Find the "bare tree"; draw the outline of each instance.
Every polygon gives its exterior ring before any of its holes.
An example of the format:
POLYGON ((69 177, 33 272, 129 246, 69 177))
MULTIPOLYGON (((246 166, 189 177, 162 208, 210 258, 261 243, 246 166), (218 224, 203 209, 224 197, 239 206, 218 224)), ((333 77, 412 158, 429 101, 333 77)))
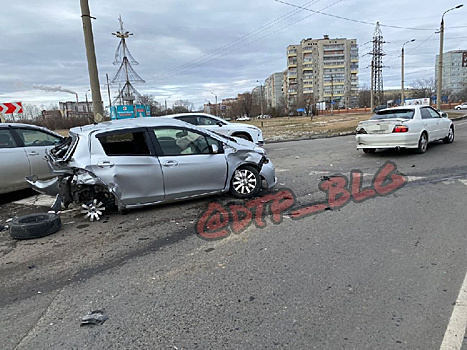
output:
POLYGON ((370 107, 371 103, 371 93, 370 89, 366 86, 365 86, 359 91, 358 96, 358 106, 361 107, 370 107))
POLYGON ((195 105, 187 100, 178 100, 174 102, 173 107, 173 113, 182 113, 189 112, 193 111, 195 105))
POLYGON ((248 117, 252 116, 251 115, 253 104, 253 98, 251 93, 250 92, 246 92, 244 93, 239 95, 238 97, 241 108, 242 114, 244 114, 248 117))
POLYGON ((428 98, 434 95, 436 91, 435 81, 433 77, 429 77, 431 78, 419 79, 418 79, 412 83, 412 98, 428 98))
POLYGON ((149 105, 150 107, 150 112, 151 116, 153 116, 164 115, 162 106, 159 102, 155 101, 154 97, 150 95, 141 95, 143 96, 138 96, 137 101, 138 104, 149 105))

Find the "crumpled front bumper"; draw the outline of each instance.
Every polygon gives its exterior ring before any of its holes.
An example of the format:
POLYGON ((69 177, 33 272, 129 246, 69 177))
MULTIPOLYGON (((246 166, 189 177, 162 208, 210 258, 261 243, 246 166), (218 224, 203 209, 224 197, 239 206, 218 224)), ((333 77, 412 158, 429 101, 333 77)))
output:
POLYGON ((261 178, 266 181, 265 185, 263 180, 263 188, 267 188, 269 189, 275 186, 277 182, 277 179, 275 175, 275 168, 271 161, 267 162, 269 163, 264 163, 262 166, 260 174, 261 178))

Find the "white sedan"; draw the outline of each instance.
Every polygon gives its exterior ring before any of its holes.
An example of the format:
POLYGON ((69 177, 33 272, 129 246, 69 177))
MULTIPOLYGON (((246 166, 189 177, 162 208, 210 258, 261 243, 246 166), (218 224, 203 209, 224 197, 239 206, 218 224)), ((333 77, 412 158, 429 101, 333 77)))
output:
POLYGON ((467 103, 463 103, 454 107, 455 110, 467 109, 467 103))
POLYGON ((377 149, 391 149, 410 148, 415 149, 420 153, 425 153, 429 142, 441 140, 445 143, 452 143, 454 140, 454 126, 451 120, 443 117, 436 110, 429 106, 421 105, 416 106, 403 106, 381 110, 368 120, 360 122, 356 129, 356 133, 357 149, 361 149, 366 153, 373 153, 377 149))
POLYGON ((254 143, 259 146, 263 146, 264 142, 262 132, 260 129, 252 125, 240 123, 231 123, 221 118, 205 113, 181 113, 179 114, 167 115, 166 117, 178 119, 201 128, 204 128, 224 135, 242 138, 254 143))

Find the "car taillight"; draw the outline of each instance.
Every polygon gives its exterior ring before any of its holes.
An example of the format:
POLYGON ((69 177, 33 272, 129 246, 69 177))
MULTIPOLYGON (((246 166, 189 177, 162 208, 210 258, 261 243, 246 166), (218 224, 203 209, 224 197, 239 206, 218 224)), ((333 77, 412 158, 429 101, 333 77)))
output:
POLYGON ((396 125, 393 130, 393 133, 404 133, 409 131, 407 130, 409 130, 407 126, 403 125, 396 125))

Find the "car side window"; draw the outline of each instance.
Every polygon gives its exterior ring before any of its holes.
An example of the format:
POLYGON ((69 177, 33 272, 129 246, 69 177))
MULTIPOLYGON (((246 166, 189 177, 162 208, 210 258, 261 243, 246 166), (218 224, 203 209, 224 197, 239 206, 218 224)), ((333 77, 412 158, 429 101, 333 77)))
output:
POLYGON ((202 116, 198 116, 198 121, 199 125, 216 125, 220 122, 216 120, 211 118, 202 116))
POLYGON ((9 130, 4 129, 0 129, 0 148, 12 148, 17 147, 17 145, 12 136, 9 130))
POLYGON ((210 145, 216 144, 220 150, 220 142, 206 135, 186 129, 178 128, 156 128, 154 132, 162 152, 164 156, 192 155, 199 154, 211 154, 211 149, 210 145))
POLYGON ((184 117, 175 118, 178 119, 193 125, 198 125, 198 118, 195 116, 182 116, 184 117))
POLYGON ((427 108, 424 108, 420 109, 422 119, 431 119, 432 117, 432 116, 428 110, 427 108))
POLYGON ((59 143, 61 139, 56 136, 39 130, 15 128, 15 130, 23 142, 25 147, 40 146, 51 146, 59 143))
POLYGON ((123 131, 121 132, 108 134, 96 135, 101 144, 107 156, 143 156, 150 155, 150 151, 146 141, 145 135, 144 131, 123 131))
POLYGON ((427 107, 428 112, 431 114, 432 118, 440 118, 440 116, 433 108, 429 107, 428 109, 427 107))

